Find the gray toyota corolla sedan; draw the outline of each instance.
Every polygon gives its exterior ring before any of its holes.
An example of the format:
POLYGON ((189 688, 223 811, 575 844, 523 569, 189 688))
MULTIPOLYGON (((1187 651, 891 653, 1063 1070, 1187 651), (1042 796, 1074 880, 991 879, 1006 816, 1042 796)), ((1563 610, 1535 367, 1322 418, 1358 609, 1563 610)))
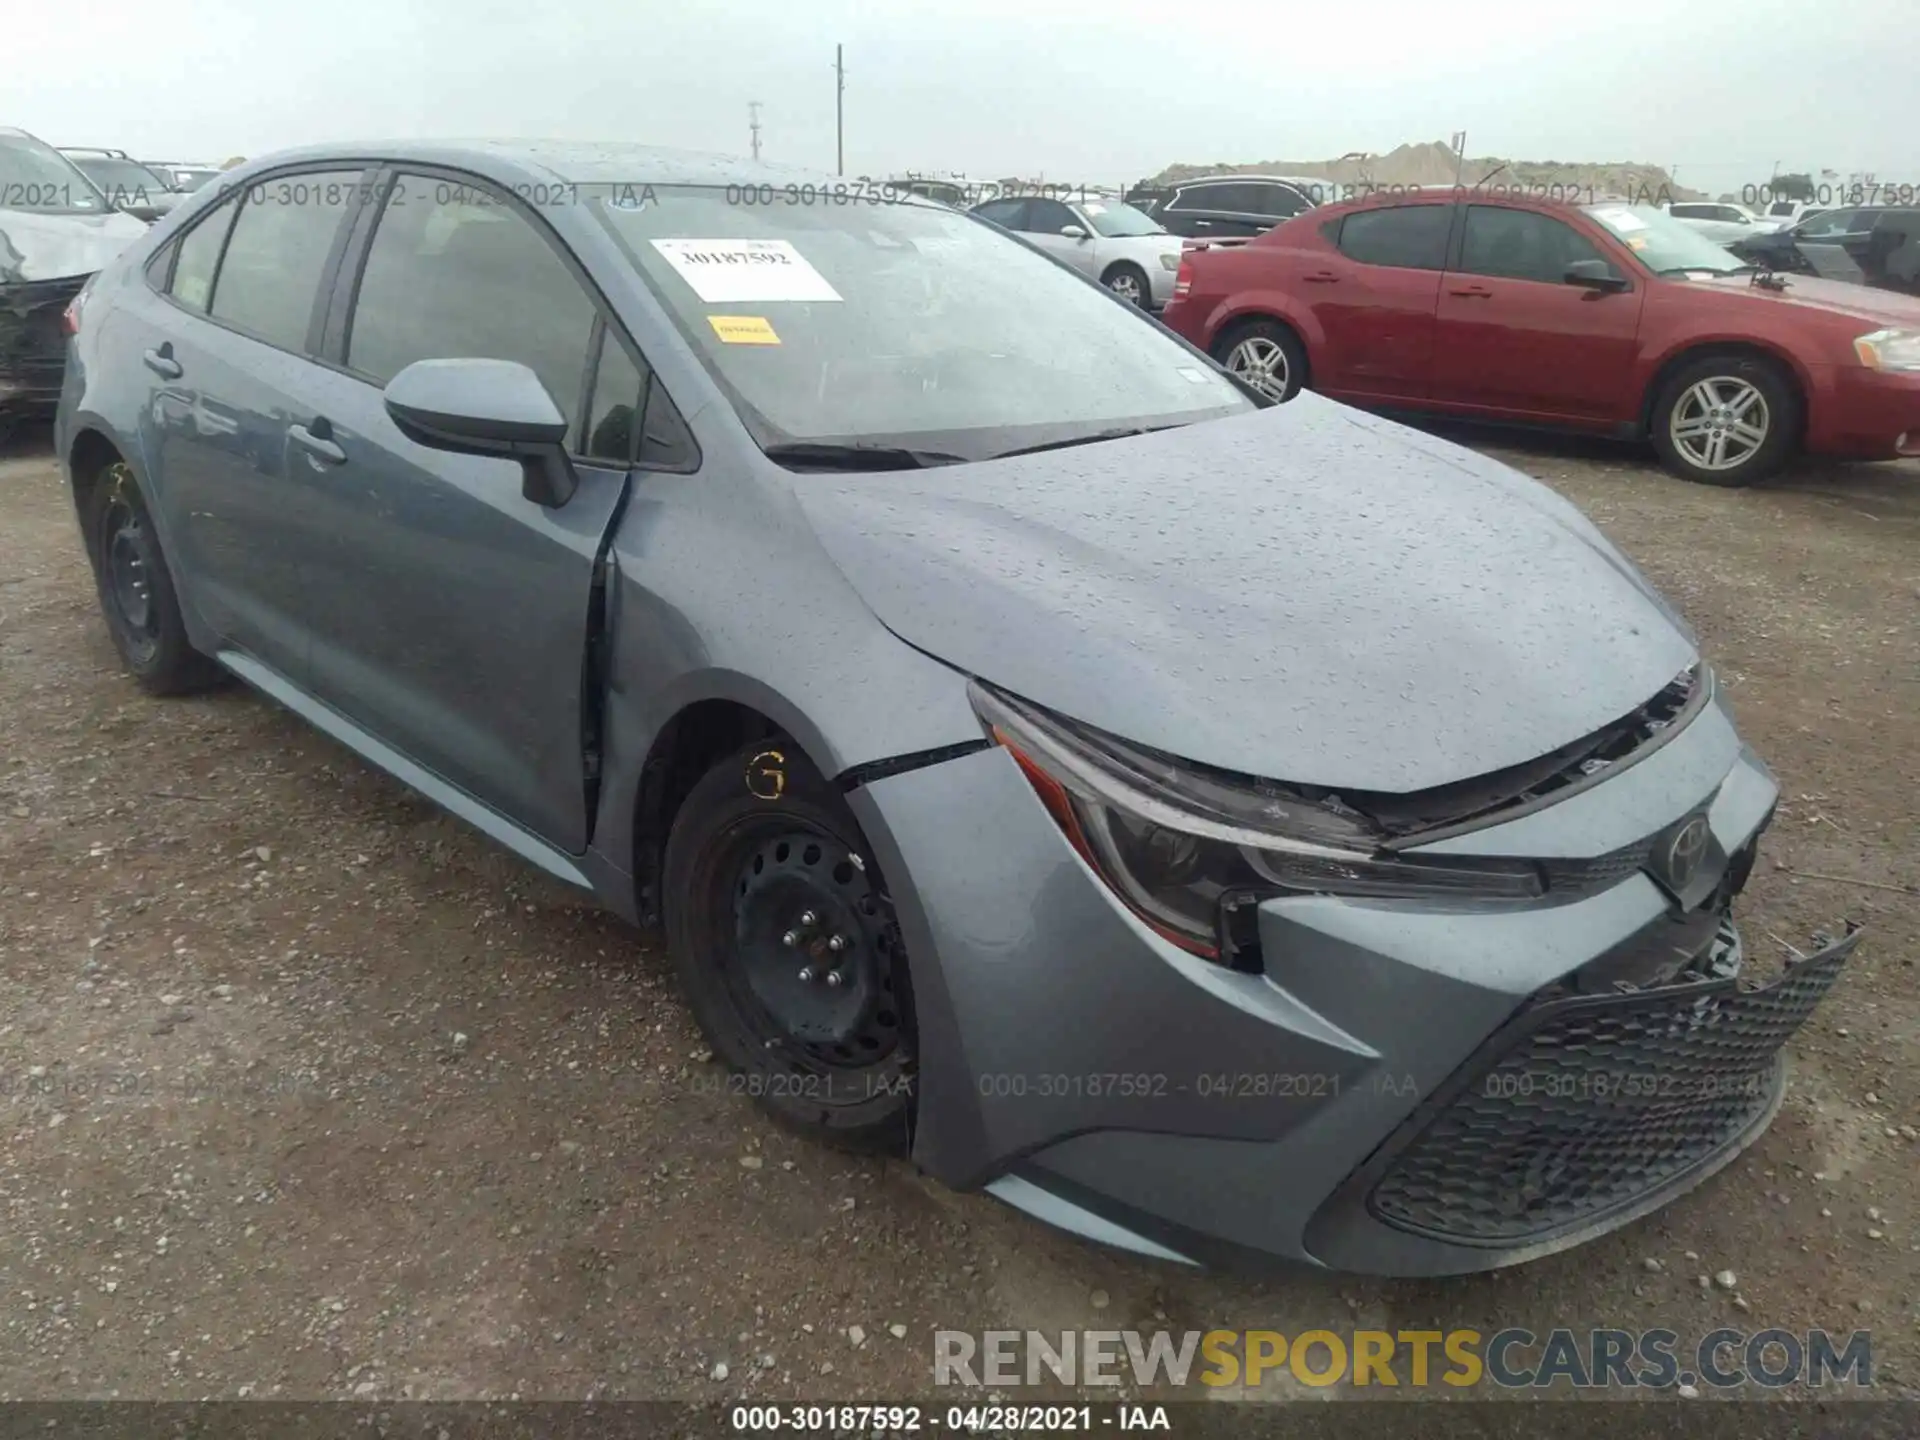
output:
POLYGON ((1270 409, 1161 327, 1046 256, 950 208, 817 177, 629 147, 409 143, 308 150, 256 161, 197 193, 101 272, 76 303, 57 437, 108 627, 132 675, 158 695, 236 675, 529 860, 635 921, 662 924, 694 1012, 737 1085, 785 1122, 838 1143, 905 1147, 927 1172, 1103 1242, 1196 1264, 1275 1256, 1356 1271, 1435 1274, 1498 1266, 1579 1242, 1650 1210, 1731 1160, 1780 1105, 1784 1045, 1834 982, 1855 941, 1850 926, 1784 963, 1745 952, 1730 913, 1777 797, 1680 618, 1577 510, 1503 465, 1310 395, 1270 409))

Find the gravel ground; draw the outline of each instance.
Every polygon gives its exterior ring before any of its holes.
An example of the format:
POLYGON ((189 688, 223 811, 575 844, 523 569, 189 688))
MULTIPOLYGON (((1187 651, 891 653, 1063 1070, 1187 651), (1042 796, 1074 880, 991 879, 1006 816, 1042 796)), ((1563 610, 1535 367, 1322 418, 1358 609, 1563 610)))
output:
POLYGON ((1870 927, 1842 985, 1792 1045, 1797 1079, 1775 1127, 1740 1163, 1658 1215, 1586 1248, 1501 1274, 1440 1283, 1191 1274, 1079 1245, 980 1197, 950 1194, 899 1163, 853 1160, 793 1139, 725 1090, 674 990, 657 939, 630 932, 250 692, 156 703, 123 678, 98 615, 67 499, 43 431, 0 458, 0 958, 10 985, 0 1046, 0 1397, 889 1398, 928 1394, 934 1328, 1376 1328, 1664 1326, 1692 1338, 1718 1327, 1871 1328, 1881 1393, 1914 1393, 1920 1307, 1920 1012, 1913 969, 1919 936, 1920 466, 1804 466, 1760 491, 1725 493, 1665 478, 1631 450, 1459 435, 1558 487, 1592 514, 1691 617, 1732 691, 1745 732, 1779 772, 1784 800, 1742 912, 1752 947, 1773 953, 1842 916, 1870 927))

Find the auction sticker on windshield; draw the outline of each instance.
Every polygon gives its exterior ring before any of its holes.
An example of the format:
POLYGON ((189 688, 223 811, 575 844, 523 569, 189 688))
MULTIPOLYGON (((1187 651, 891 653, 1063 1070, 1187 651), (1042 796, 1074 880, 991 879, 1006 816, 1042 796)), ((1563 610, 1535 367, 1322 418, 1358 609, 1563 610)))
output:
POLYGON ((1647 228, 1646 222, 1627 208, 1610 208, 1593 212, 1597 218, 1619 233, 1631 232, 1647 228))
POLYGON ((738 344, 780 345, 780 340, 767 319, 763 317, 709 315, 708 322, 723 343, 738 344))
POLYGON ((838 301, 842 299, 827 280, 788 241, 763 239, 654 239, 652 245, 706 303, 780 301, 838 301))

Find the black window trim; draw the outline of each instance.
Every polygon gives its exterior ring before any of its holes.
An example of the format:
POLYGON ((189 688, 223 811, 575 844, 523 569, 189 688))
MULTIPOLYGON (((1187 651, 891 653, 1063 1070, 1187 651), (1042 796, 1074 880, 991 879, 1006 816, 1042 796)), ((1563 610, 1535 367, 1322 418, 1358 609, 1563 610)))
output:
MULTIPOLYGON (((571 249, 533 205, 489 177, 454 166, 392 159, 376 163, 371 203, 363 206, 333 269, 326 295, 322 349, 309 358, 341 375, 377 389, 384 388, 368 374, 352 369, 346 362, 351 325, 371 245, 393 185, 404 175, 484 190, 526 219, 586 292, 595 314, 586 356, 590 379, 597 377, 599 353, 596 338, 604 328, 617 336, 648 381, 644 402, 636 420, 635 454, 641 445, 646 410, 654 391, 654 369, 618 318, 606 296, 571 249)), ((704 455, 683 411, 662 385, 661 394, 680 417, 679 430, 687 438, 690 454, 677 464, 635 462, 628 468, 689 475, 701 469, 704 455)), ((592 385, 583 390, 576 420, 580 446, 587 444, 586 426, 591 417, 592 385)), ((575 463, 606 467, 607 460, 568 450, 575 463)))
POLYGON ((142 270, 148 285, 165 301, 183 313, 283 353, 318 361, 319 326, 330 298, 330 282, 346 243, 359 221, 338 226, 316 284, 315 296, 302 349, 296 351, 211 313, 219 280, 237 220, 247 203, 246 194, 257 187, 303 174, 346 172, 359 166, 357 184, 364 187, 377 162, 345 157, 333 160, 301 162, 257 175, 240 184, 222 187, 223 193, 162 246, 171 252, 163 285, 151 274, 151 257, 142 270), (179 301, 171 292, 180 249, 187 236, 224 210, 229 213, 209 281, 207 310, 197 310, 179 301))

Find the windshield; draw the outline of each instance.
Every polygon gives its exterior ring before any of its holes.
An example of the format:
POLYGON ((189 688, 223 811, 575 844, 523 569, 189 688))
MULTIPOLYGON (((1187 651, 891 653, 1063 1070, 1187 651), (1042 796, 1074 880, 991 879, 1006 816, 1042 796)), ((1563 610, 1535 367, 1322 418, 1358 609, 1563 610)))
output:
POLYGON ((1085 201, 1079 208, 1097 233, 1103 237, 1116 238, 1163 234, 1167 233, 1163 227, 1146 214, 1127 203, 1107 201, 1085 201))
POLYGON ((107 211, 108 205, 92 184, 52 147, 22 136, 0 136, 0 208, 49 213, 107 211))
POLYGON ((167 194, 170 188, 161 178, 135 161, 108 157, 70 156, 71 160, 116 204, 148 204, 155 198, 167 194))
POLYGON ((1656 273, 1697 271, 1731 273, 1750 268, 1724 248, 1677 221, 1657 207, 1644 205, 1607 204, 1585 207, 1586 212, 1635 253, 1639 260, 1656 273))
POLYGON ((763 447, 797 441, 904 445, 978 460, 1010 449, 1116 429, 1186 423, 1252 409, 1243 392, 1152 322, 1069 270, 968 215, 938 206, 851 189, 837 204, 810 186, 760 188, 762 204, 738 204, 740 188, 582 186, 580 192, 618 240, 763 447))

